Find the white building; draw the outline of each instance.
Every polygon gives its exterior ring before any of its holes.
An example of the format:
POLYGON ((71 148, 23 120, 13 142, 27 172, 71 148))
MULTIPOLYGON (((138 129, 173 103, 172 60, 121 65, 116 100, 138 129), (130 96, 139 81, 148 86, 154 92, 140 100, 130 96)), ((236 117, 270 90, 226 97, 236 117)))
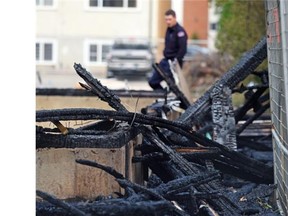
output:
POLYGON ((155 40, 157 32, 157 26, 158 22, 153 22, 157 8, 157 1, 147 0, 52 0, 36 0, 36 71, 43 73, 74 73, 73 62, 80 63, 87 68, 90 72, 101 71, 105 70, 106 55, 114 39, 120 37, 140 37, 149 38, 155 40))

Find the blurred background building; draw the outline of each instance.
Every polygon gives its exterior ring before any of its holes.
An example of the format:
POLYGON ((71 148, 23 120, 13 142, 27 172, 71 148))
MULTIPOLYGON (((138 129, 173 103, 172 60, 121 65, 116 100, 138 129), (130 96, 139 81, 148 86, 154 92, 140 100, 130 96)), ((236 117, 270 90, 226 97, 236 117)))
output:
POLYGON ((164 14, 167 9, 171 8, 175 10, 177 15, 177 20, 183 25, 187 32, 189 37, 189 44, 195 44, 214 49, 215 30, 217 25, 217 20, 214 15, 214 6, 213 1, 203 0, 76 0, 72 1, 66 0, 36 0, 36 71, 40 73, 74 73, 73 66, 74 62, 80 63, 87 68, 90 72, 104 74, 106 73, 106 56, 113 42, 117 38, 125 37, 132 38, 148 38, 153 46, 157 62, 162 56, 162 54, 166 25, 164 21, 164 14))

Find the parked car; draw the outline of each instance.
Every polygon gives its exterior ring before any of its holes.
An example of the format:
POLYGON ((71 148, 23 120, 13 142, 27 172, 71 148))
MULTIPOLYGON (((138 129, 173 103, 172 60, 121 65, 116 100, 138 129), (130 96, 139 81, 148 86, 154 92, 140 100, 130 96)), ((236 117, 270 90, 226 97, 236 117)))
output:
POLYGON ((149 41, 144 39, 130 39, 123 38, 115 40, 115 41, 110 51, 107 56, 107 77, 111 77, 115 76, 119 77, 136 76, 147 76, 151 73, 152 69, 152 65, 154 62, 154 56, 149 41))
POLYGON ((185 55, 183 60, 185 61, 186 59, 186 61, 191 59, 195 56, 199 54, 206 55, 207 55, 211 52, 210 51, 208 48, 199 46, 200 45, 191 45, 191 44, 187 46, 187 50, 186 55, 185 55))

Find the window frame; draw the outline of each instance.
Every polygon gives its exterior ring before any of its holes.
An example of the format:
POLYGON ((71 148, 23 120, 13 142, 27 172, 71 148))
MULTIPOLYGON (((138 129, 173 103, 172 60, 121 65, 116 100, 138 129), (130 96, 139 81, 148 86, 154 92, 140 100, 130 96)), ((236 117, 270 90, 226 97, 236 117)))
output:
POLYGON ((95 12, 118 12, 133 13, 138 12, 141 10, 142 6, 142 1, 138 0, 136 0, 136 7, 128 7, 128 0, 123 0, 123 7, 103 7, 103 0, 98 0, 98 5, 100 6, 95 7, 91 7, 89 4, 89 0, 85 0, 84 3, 84 8, 86 11, 95 12))
POLYGON ((114 40, 112 39, 85 39, 84 44, 84 49, 83 54, 84 52, 83 58, 84 56, 84 61, 85 65, 90 66, 106 66, 107 64, 107 62, 103 62, 102 59, 102 49, 103 45, 111 45, 111 47, 112 47, 114 40), (95 62, 90 61, 90 45, 97 45, 97 61, 95 62))
POLYGON ((210 25, 210 30, 214 31, 218 31, 218 23, 216 22, 211 22, 210 25), (214 27, 215 27, 215 28, 214 29, 214 27))
POLYGON ((35 42, 35 57, 36 65, 56 65, 58 60, 58 43, 56 39, 44 38, 37 38, 35 42), (52 60, 44 60, 44 44, 46 44, 48 43, 52 44, 52 60), (36 44, 39 43, 39 60, 36 59, 36 44))
POLYGON ((53 0, 53 4, 50 6, 48 5, 44 5, 44 0, 39 0, 40 2, 40 3, 38 6, 35 2, 36 6, 36 9, 39 10, 56 10, 58 7, 58 2, 57 0, 53 0))

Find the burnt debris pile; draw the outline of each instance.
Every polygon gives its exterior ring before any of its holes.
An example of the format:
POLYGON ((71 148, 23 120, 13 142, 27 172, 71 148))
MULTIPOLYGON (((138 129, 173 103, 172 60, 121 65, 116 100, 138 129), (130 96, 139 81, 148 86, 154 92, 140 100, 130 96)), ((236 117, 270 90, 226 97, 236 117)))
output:
MULTIPOLYGON (((155 64, 154 68, 161 73, 180 102, 180 107, 185 111, 175 120, 164 119, 158 112, 152 113, 147 111, 142 113, 129 112, 121 102, 118 96, 104 86, 79 64, 74 63, 74 68, 77 73, 85 82, 80 85, 85 89, 110 105, 115 110, 88 109, 80 108, 52 110, 40 110, 36 112, 36 122, 52 122, 58 127, 54 129, 36 126, 36 148, 120 148, 141 133, 144 141, 133 149, 139 153, 132 158, 132 163, 141 163, 146 168, 144 185, 137 184, 127 179, 113 168, 90 160, 77 159, 75 163, 103 170, 113 176, 123 190, 123 193, 115 193, 114 196, 98 197, 94 200, 80 201, 63 201, 46 192, 37 190, 36 215, 43 215, 218 215, 278 215, 277 211, 270 201, 276 187, 273 183, 273 171, 271 137, 269 132, 253 135, 245 132, 247 128, 257 129, 252 123, 256 120, 263 119, 265 111, 269 108, 268 81, 267 71, 258 72, 254 71, 266 59, 266 40, 264 37, 259 43, 243 56, 238 63, 233 67, 202 96, 195 103, 191 104, 177 86, 166 77, 159 65, 155 64), (89 120, 96 122, 77 128, 67 128, 60 121, 89 120), (245 103, 237 109, 233 109, 231 95, 237 92, 245 95, 245 103), (239 85, 250 73, 258 76, 262 82, 258 85, 250 86, 239 85)), ((162 111, 167 114, 167 103, 162 111)))

